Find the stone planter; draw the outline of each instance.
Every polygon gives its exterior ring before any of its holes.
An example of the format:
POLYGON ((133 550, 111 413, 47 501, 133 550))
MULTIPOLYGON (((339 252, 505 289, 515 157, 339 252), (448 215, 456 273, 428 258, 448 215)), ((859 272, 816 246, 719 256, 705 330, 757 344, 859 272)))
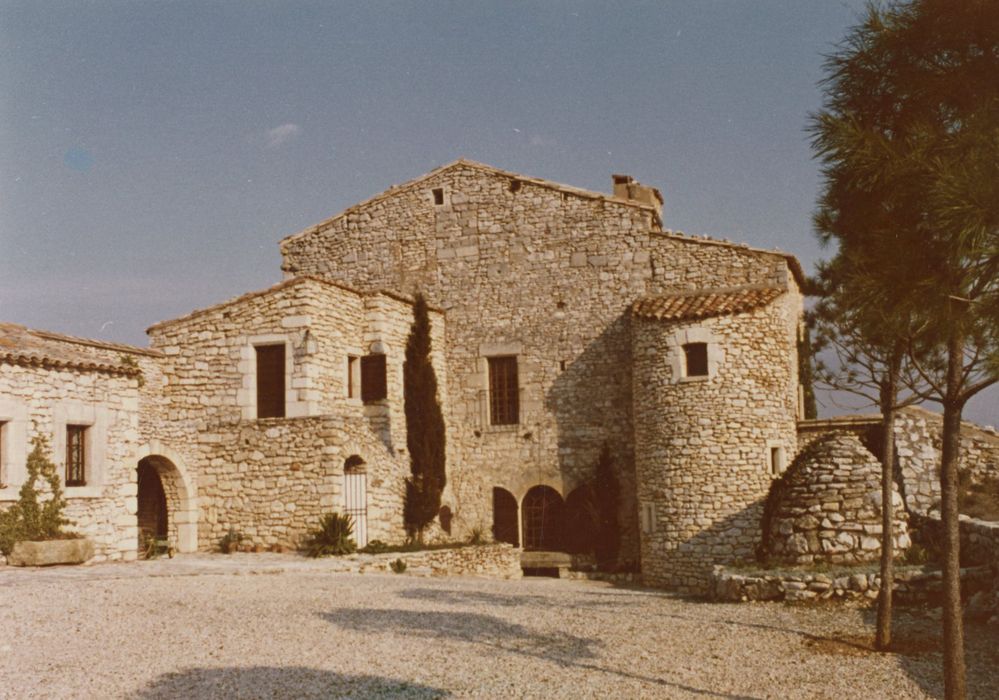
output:
POLYGON ((74 539, 39 541, 24 541, 16 543, 8 558, 8 564, 16 566, 43 566, 63 564, 78 564, 86 562, 94 556, 94 543, 86 538, 74 539))

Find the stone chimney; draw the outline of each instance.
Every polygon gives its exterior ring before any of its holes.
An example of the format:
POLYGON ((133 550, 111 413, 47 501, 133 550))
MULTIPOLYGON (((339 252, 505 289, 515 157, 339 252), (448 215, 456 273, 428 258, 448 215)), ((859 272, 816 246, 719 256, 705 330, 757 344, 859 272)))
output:
POLYGON ((612 174, 613 186, 613 196, 653 206, 660 221, 662 216, 663 196, 657 188, 645 186, 634 180, 633 176, 618 174, 612 174))

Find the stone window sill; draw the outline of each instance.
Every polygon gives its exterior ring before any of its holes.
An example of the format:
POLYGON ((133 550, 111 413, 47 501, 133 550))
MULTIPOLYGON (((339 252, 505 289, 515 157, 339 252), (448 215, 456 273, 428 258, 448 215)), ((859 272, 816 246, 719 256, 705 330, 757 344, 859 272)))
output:
POLYGON ((485 426, 483 430, 484 433, 516 433, 523 427, 519 424, 512 424, 490 425, 485 426))
POLYGON ((713 378, 709 375, 699 375, 697 376, 684 376, 679 378, 679 383, 689 383, 706 382, 713 378))

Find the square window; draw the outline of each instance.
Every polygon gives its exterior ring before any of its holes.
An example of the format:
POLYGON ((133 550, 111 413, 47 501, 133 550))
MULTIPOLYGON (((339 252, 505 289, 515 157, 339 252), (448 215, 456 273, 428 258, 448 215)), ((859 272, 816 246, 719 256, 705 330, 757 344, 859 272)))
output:
POLYGON ((432 191, 435 206, 440 206, 444 204, 444 193, 443 188, 434 188, 432 191))
POLYGON ((683 345, 685 360, 685 376, 689 377, 704 376, 708 376, 708 367, 707 344, 702 342, 700 343, 688 343, 683 345))
POLYGON ((490 424, 495 425, 515 425, 519 423, 519 389, 517 356, 488 357, 490 424))
POLYGON ((87 426, 75 425, 66 425, 66 446, 67 450, 65 466, 65 486, 86 486, 86 438, 87 426))

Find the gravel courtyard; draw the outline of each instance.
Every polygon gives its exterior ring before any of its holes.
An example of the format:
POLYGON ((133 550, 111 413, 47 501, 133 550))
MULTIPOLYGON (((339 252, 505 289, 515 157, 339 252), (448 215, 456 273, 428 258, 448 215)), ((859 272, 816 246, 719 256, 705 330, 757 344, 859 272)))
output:
MULTIPOLYGON (((512 581, 337 573, 319 564, 264 565, 266 558, 234 564, 215 558, 28 571, 0 567, 0 697, 131 698, 455 697, 878 698, 941 697, 938 622, 924 614, 903 614, 899 623, 906 654, 872 654, 861 647, 871 623, 867 611, 825 607, 787 607, 776 604, 716 605, 681 599, 654 591, 616 587, 604 583, 542 579, 512 581)), ((999 695, 999 629, 977 625, 968 628, 971 697, 987 698, 999 695)))

